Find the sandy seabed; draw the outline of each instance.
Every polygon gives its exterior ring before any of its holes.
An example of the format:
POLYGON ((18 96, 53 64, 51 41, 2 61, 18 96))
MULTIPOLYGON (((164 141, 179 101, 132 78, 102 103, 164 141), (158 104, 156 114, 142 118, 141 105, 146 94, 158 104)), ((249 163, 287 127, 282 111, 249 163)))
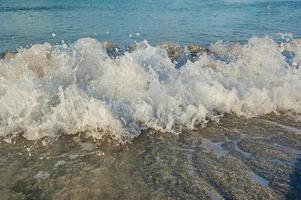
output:
POLYGON ((118 145, 99 143, 88 138, 78 136, 63 136, 45 146, 40 141, 30 142, 21 138, 15 139, 12 145, 2 141, 0 147, 0 199, 162 199, 300 199, 301 183, 301 123, 283 115, 271 115, 266 117, 247 119, 225 116, 219 124, 214 123, 203 129, 185 132, 177 136, 173 134, 156 132, 151 130, 146 131, 138 137, 130 144, 122 146, 118 145))

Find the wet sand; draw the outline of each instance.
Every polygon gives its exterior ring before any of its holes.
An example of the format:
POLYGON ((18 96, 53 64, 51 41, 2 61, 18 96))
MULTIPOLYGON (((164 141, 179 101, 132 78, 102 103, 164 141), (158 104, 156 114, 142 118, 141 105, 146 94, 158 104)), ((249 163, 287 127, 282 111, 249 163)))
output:
POLYGON ((44 147, 41 142, 30 142, 19 138, 11 144, 2 141, 0 145, 0 199, 162 199, 301 199, 301 123, 293 120, 286 116, 269 116, 262 118, 244 119, 227 116, 218 124, 209 124, 206 128, 189 132, 184 131, 178 136, 168 133, 160 133, 150 130, 146 131, 137 138, 130 144, 123 146, 102 143, 78 136, 74 137, 68 136, 60 137, 44 147))

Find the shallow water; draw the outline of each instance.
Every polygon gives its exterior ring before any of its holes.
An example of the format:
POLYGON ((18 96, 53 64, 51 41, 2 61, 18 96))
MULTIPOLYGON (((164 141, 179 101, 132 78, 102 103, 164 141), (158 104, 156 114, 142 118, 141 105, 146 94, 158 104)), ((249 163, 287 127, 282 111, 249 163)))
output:
POLYGON ((39 142, 30 142, 20 138, 15 140, 16 144, 9 144, 2 142, 0 146, 0 179, 1 177, 0 192, 2 199, 144 199, 284 199, 298 199, 300 195, 300 187, 301 179, 299 171, 301 166, 298 158, 301 154, 301 137, 292 130, 265 123, 266 120, 300 129, 301 124, 290 121, 285 115, 277 116, 273 115, 255 119, 244 119, 227 116, 218 124, 214 123, 204 129, 184 132, 178 136, 149 130, 145 132, 133 141, 131 145, 122 146, 100 143, 84 137, 74 136, 64 136, 57 139, 44 146, 39 142), (210 152, 206 144, 209 140, 218 145, 218 149, 223 149, 227 154, 216 153, 214 149, 210 152), (235 142, 240 147, 240 152, 235 147, 235 142), (251 156, 245 156, 243 152, 247 152, 251 156))
POLYGON ((0 0, 0 53, 0 59, 0 199, 261 199, 296 199, 300 198, 301 144, 301 39, 295 39, 301 36, 301 2, 296 0, 226 0, 198 1, 194 0, 156 1, 145 0, 139 1, 32 1, 0 0))
POLYGON ((47 43, 21 49, 16 53, 6 53, 0 60, 0 180, 0 194, 2 199, 270 199, 298 199, 300 195, 300 185, 301 126, 300 122, 301 104, 300 88, 301 44, 289 35, 283 35, 282 42, 277 42, 269 37, 258 38, 252 37, 246 44, 217 42, 205 48, 198 46, 181 46, 169 43, 155 46, 149 45, 147 41, 135 44, 129 48, 123 49, 113 44, 88 38, 82 38, 72 44, 51 45, 47 43))
POLYGON ((125 44, 146 39, 152 44, 168 41, 178 42, 183 45, 192 43, 201 44, 208 44, 219 40, 232 41, 246 41, 253 36, 273 35, 278 32, 293 33, 296 38, 301 36, 300 20, 301 16, 301 2, 297 0, 169 0, 161 1, 157 0, 123 1, 119 0, 115 1, 105 0, 100 1, 92 0, 85 1, 79 0, 61 0, 46 1, 24 0, 0 0, 0 52, 7 50, 15 50, 16 47, 45 42, 59 42, 63 40, 69 43, 83 37, 91 37, 101 40, 111 40, 118 44, 125 44))

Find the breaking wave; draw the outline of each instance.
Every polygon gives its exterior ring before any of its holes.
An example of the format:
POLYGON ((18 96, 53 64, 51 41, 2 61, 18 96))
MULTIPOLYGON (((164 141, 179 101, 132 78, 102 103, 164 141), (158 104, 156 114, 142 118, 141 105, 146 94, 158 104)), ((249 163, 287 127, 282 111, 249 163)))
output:
POLYGON ((15 55, 8 55, 0 61, 0 136, 4 138, 11 138, 22 134, 27 140, 35 140, 47 137, 55 137, 62 134, 72 134, 83 133, 96 139, 110 138, 122 143, 129 141, 140 134, 141 130, 149 128, 161 131, 178 133, 180 129, 193 129, 197 126, 204 126, 210 120, 216 121, 226 113, 249 118, 270 113, 288 112, 301 113, 301 42, 291 38, 281 43, 277 43, 269 37, 259 38, 253 37, 245 44, 217 42, 205 49, 195 45, 183 47, 177 45, 167 44, 159 46, 151 46, 145 41, 136 44, 131 50, 123 51, 111 44, 105 43, 89 38, 82 38, 71 45, 63 44, 59 45, 37 44, 27 49, 19 49, 15 55))

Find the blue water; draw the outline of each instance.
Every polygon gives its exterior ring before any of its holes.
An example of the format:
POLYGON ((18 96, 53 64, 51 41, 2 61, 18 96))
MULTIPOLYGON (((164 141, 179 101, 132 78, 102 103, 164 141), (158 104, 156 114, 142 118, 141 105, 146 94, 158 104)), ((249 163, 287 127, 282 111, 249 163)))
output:
POLYGON ((10 49, 10 50, 33 43, 49 42, 54 43, 62 41, 70 42, 83 37, 92 37, 101 40, 110 40, 118 44, 124 44, 145 39, 152 43, 171 41, 183 44, 193 43, 206 44, 219 40, 234 41, 243 41, 253 36, 273 35, 279 32, 288 32, 293 33, 295 37, 301 36, 301 0, 113 0, 13 0, 0 0, 0 52, 10 49))

